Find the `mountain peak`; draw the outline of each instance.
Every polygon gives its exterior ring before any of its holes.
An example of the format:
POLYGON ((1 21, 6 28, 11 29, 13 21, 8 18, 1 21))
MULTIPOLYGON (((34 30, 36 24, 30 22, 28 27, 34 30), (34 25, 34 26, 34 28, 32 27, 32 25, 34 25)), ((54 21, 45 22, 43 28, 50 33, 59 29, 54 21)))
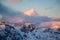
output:
POLYGON ((28 16, 32 16, 36 15, 36 13, 35 9, 31 9, 24 12, 24 14, 28 16))

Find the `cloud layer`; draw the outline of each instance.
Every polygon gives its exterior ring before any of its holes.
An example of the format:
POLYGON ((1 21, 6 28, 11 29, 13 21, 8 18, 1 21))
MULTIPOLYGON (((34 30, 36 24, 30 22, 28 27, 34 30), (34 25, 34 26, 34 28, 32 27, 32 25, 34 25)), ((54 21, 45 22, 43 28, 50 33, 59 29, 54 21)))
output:
POLYGON ((10 23, 19 23, 20 24, 20 23, 32 23, 35 24, 36 26, 38 25, 39 26, 39 25, 43 27, 48 27, 48 26, 51 26, 50 24, 52 24, 53 28, 58 27, 58 25, 60 25, 60 19, 59 18, 56 18, 57 19, 50 18, 46 16, 40 16, 37 13, 35 9, 32 9, 25 12, 17 12, 17 11, 13 11, 12 9, 7 8, 7 7, 3 6, 0 4, 0 13, 1 15, 0 15, 0 19, 2 19, 2 18, 5 19, 5 22, 7 20, 8 22, 10 22, 10 23), (7 16, 7 18, 4 17, 7 16), (54 22, 55 20, 56 22, 54 22), (59 23, 58 20, 59 20, 59 23), (4 15, 3 14, 4 14, 4 15), (3 16, 2 15, 3 15, 3 16), (36 15, 37 15, 37 16, 36 15))

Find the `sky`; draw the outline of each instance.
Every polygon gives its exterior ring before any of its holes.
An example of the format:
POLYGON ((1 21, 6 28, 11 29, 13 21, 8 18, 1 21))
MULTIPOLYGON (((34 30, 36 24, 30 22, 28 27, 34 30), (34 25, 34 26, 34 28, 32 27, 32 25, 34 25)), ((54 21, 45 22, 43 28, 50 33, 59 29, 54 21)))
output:
POLYGON ((16 11, 19 11, 24 12, 31 9, 35 9, 38 14, 47 15, 45 16, 54 17, 60 17, 60 0, 3 0, 5 1, 2 0, 1 3, 10 8, 16 11))

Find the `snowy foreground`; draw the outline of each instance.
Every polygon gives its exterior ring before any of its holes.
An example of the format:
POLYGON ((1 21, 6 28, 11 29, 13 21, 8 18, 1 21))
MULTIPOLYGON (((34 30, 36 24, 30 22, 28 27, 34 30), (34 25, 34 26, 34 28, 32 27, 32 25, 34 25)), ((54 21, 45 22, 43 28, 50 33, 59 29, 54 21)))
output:
POLYGON ((18 30, 15 28, 9 25, 5 25, 5 28, 1 29, 0 30, 0 40, 60 40, 60 29, 55 29, 47 28, 44 30, 38 29, 34 27, 30 27, 29 25, 29 27, 25 27, 25 25, 21 28, 18 30))

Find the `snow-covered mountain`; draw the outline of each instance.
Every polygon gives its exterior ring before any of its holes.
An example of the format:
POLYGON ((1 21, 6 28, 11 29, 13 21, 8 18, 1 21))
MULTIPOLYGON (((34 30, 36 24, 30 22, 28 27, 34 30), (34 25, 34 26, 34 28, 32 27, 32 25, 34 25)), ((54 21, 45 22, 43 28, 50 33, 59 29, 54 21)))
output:
POLYGON ((7 24, 5 24, 5 28, 4 29, 0 29, 0 40, 60 40, 60 28, 55 30, 53 29, 48 28, 43 31, 44 30, 33 28, 32 25, 30 28, 30 26, 26 27, 24 24, 22 28, 18 30, 14 28, 14 27, 7 24), (32 31, 31 27, 34 29, 32 31))
POLYGON ((0 22, 0 40, 60 40, 60 18, 56 18, 57 19, 50 18, 46 16, 40 16, 37 13, 35 9, 28 10, 24 12, 17 12, 17 11, 14 11, 11 9, 3 5, 3 4, 0 4, 0 20, 1 22, 0 22), (4 22, 2 22, 3 20, 4 22), (5 23, 6 22, 6 23, 5 23))
POLYGON ((24 23, 35 23, 36 24, 42 22, 51 21, 51 18, 50 18, 46 16, 42 17, 43 16, 35 16, 38 15, 35 9, 32 9, 25 12, 24 13, 22 12, 13 11, 13 10, 7 7, 2 4, 0 4, 0 13, 2 16, 4 21, 12 23, 16 23, 14 24, 18 23, 16 24, 21 23, 19 24, 24 23), (28 14, 31 15, 33 16, 28 16, 28 14))
POLYGON ((24 14, 28 16, 37 16, 37 11, 36 13, 35 9, 31 9, 24 12, 24 14))
MULTIPOLYGON (((3 4, 0 4, 0 15, 1 15, 0 21, 2 19, 3 21, 7 22, 7 24, 10 24, 16 26, 16 27, 20 27, 22 25, 26 23, 28 24, 28 23, 33 23, 35 26, 41 26, 42 25, 42 23, 45 23, 46 24, 46 22, 48 22, 48 24, 46 25, 47 27, 49 26, 51 26, 50 24, 51 24, 50 22, 53 22, 53 21, 60 21, 60 19, 59 18, 53 19, 53 18, 50 18, 46 16, 38 16, 39 15, 36 11, 35 9, 31 9, 24 12, 17 12, 17 11, 14 11, 11 9, 3 5, 3 4), (47 25, 49 25, 47 26, 47 25)), ((44 25, 44 24, 43 24, 44 25)))

